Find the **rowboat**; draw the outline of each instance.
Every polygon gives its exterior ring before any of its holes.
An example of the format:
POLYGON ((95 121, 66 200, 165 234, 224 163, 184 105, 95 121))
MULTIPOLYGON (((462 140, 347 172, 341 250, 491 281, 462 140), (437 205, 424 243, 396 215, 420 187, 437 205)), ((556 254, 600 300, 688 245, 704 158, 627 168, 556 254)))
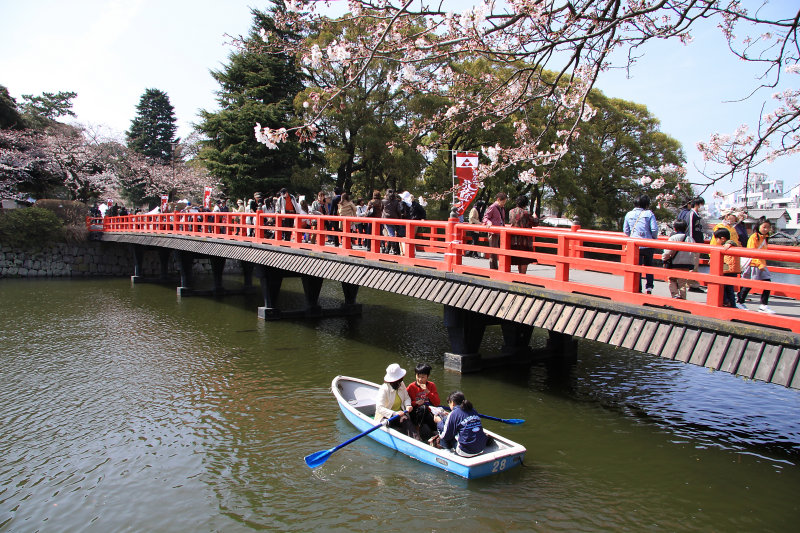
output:
MULTIPOLYGON (((493 438, 482 454, 470 458, 459 456, 450 450, 437 448, 421 441, 412 438, 394 429, 382 425, 378 430, 372 431, 369 436, 384 445, 429 465, 434 466, 468 479, 479 478, 505 471, 521 464, 526 450, 523 446, 484 428, 485 434, 493 438)), ((366 431, 374 426, 375 400, 378 384, 356 378, 344 376, 336 376, 332 382, 332 392, 346 418, 360 431, 366 431)))

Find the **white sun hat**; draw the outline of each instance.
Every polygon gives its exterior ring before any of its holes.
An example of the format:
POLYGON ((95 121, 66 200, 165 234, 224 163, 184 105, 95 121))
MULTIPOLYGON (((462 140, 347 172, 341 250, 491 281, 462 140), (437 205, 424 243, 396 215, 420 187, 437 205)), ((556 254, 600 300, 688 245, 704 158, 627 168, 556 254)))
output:
POLYGON ((388 383, 392 383, 401 379, 405 376, 406 372, 399 364, 393 363, 387 367, 385 376, 384 381, 388 383))

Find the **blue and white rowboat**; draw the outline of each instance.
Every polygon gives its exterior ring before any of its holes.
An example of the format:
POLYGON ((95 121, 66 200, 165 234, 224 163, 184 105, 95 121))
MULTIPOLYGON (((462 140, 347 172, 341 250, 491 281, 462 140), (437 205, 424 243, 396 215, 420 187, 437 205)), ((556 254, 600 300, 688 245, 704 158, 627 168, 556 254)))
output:
MULTIPOLYGON (((449 450, 436 448, 390 428, 383 426, 369 434, 371 438, 388 447, 425 463, 469 479, 483 477, 504 471, 522 464, 526 449, 520 445, 484 428, 485 433, 495 439, 482 454, 469 458, 459 456, 449 450)), ((342 411, 349 421, 360 431, 366 431, 374 426, 375 400, 378 384, 352 377, 338 376, 332 380, 332 391, 342 411)))

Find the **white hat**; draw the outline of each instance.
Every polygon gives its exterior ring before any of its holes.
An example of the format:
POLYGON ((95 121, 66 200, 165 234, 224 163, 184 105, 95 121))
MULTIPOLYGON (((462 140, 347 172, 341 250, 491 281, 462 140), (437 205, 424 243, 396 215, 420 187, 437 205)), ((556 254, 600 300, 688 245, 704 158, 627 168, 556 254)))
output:
POLYGON ((396 382, 404 377, 407 372, 396 363, 393 363, 387 367, 386 372, 384 379, 385 382, 390 383, 396 382))

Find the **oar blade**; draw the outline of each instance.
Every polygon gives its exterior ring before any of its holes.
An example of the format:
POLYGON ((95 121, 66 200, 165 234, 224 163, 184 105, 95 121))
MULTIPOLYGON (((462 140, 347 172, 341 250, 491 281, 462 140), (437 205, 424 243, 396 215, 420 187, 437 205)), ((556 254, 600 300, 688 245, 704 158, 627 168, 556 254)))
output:
POLYGON ((333 452, 330 450, 322 450, 309 455, 304 458, 307 465, 311 468, 315 468, 320 466, 326 462, 329 457, 333 452))
POLYGON ((502 419, 503 422, 509 424, 517 425, 522 424, 526 421, 523 419, 517 419, 513 418, 511 419, 502 419))

